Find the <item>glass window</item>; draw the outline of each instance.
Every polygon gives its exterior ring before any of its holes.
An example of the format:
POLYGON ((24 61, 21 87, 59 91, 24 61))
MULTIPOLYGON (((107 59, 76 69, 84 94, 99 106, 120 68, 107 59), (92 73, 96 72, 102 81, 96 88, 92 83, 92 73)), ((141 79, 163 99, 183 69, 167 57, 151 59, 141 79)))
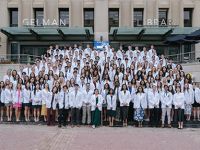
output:
POLYGON ((161 8, 160 10, 159 8, 159 26, 167 26, 168 22, 168 9, 161 8))
POLYGON ((44 14, 43 8, 38 8, 34 9, 35 11, 34 10, 35 14, 35 19, 34 17, 35 21, 35 26, 43 26, 43 22, 44 14))
POLYGON ((11 9, 10 10, 10 26, 13 27, 17 27, 18 25, 18 8, 13 8, 11 9))
POLYGON ((143 8, 135 8, 134 11, 133 15, 134 13, 134 16, 133 23, 134 27, 143 26, 143 8))
POLYGON ((193 9, 187 8, 185 8, 184 11, 184 27, 192 27, 192 17, 193 9))
POLYGON ((111 27, 119 27, 119 9, 117 8, 110 8, 109 11, 109 31, 111 27))
POLYGON ((65 26, 69 27, 69 9, 67 8, 59 8, 59 25, 61 26, 65 26))
POLYGON ((84 27, 92 27, 94 30, 94 9, 92 8, 85 8, 84 11, 84 27))

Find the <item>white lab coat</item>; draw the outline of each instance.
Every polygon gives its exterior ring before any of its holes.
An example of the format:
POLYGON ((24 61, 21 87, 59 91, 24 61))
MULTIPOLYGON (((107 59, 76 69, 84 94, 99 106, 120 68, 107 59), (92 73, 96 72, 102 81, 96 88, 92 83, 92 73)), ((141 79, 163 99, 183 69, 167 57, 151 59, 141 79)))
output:
POLYGON ((23 103, 28 104, 26 103, 30 103, 32 96, 31 98, 32 94, 31 90, 27 90, 26 88, 22 91, 23 93, 23 103))
POLYGON ((32 93, 32 95, 31 93, 32 97, 32 105, 42 105, 42 94, 41 90, 37 90, 39 91, 36 91, 35 95, 33 90, 32 93))
POLYGON ((200 103, 200 89, 197 87, 196 86, 193 96, 193 100, 195 97, 196 102, 199 103, 200 103))
POLYGON ((161 95, 157 92, 153 93, 154 92, 150 90, 150 92, 149 90, 147 96, 148 94, 148 108, 153 109, 151 108, 157 107, 155 108, 159 108, 160 96, 161 95))
POLYGON ((111 94, 107 95, 107 110, 114 110, 115 112, 116 109, 116 105, 117 107, 116 103, 117 99, 116 95, 113 95, 112 97, 112 101, 111 99, 111 95, 109 95, 111 94))
POLYGON ((69 109, 70 107, 70 95, 69 91, 66 91, 65 94, 63 90, 62 92, 59 93, 59 100, 58 101, 59 105, 59 109, 63 109, 64 106, 64 93, 65 95, 65 108, 64 109, 69 109))
POLYGON ((96 96, 94 95, 93 94, 91 98, 90 102, 91 100, 91 104, 92 108, 91 106, 91 111, 93 111, 97 108, 95 107, 98 107, 99 111, 102 111, 103 98, 102 95, 99 94, 98 97, 98 102, 96 105, 96 96))
POLYGON ((14 99, 14 91, 7 88, 4 90, 3 98, 3 102, 6 104, 11 103, 13 103, 14 99))
POLYGON ((185 104, 186 104, 190 105, 194 103, 194 101, 193 94, 194 96, 193 92, 194 94, 193 90, 190 90, 190 88, 187 92, 187 89, 184 93, 185 99, 185 104))
POLYGON ((6 90, 2 89, 1 88, 0 98, 0 102, 3 103, 4 103, 4 91, 6 90))
POLYGON ((22 103, 23 102, 23 93, 21 89, 18 94, 18 90, 16 90, 14 91, 14 96, 13 97, 15 98, 13 100, 14 103, 22 103), (19 95, 18 95, 19 94, 19 95))
POLYGON ((122 91, 119 92, 119 96, 120 106, 129 106, 129 104, 131 100, 131 96, 129 91, 127 90, 126 92, 122 91))
MULTIPOLYGON (((53 95, 53 92, 48 92, 48 99, 47 97, 45 104, 46 102, 46 108, 51 108, 51 104, 53 95)), ((54 97, 52 105, 52 109, 55 110, 56 110, 56 106, 58 102, 59 96, 59 95, 60 94, 56 93, 55 92, 54 97)))
POLYGON ((45 90, 44 88, 41 93, 43 94, 41 94, 42 96, 42 105, 45 105, 47 100, 48 100, 50 92, 45 90))
POLYGON ((83 90, 82 98, 83 96, 82 101, 82 105, 85 106, 86 106, 86 103, 90 103, 88 104, 91 105, 91 101, 90 100, 93 94, 93 91, 89 90, 87 93, 86 89, 84 92, 83 90))
POLYGON ((161 94, 161 108, 166 108, 167 105, 169 107, 167 108, 172 108, 173 98, 173 97, 172 93, 168 92, 167 93, 166 95, 165 91, 164 91, 162 92, 161 92, 160 96, 161 94))
POLYGON ((174 97, 173 102, 175 106, 175 109, 182 108, 180 109, 185 109, 185 104, 184 106, 185 102, 185 98, 184 93, 175 93, 173 99, 174 97))
POLYGON ((146 93, 137 93, 135 98, 134 101, 134 108, 136 109, 142 107, 144 109, 148 108, 147 107, 147 102, 146 93))
POLYGON ((83 99, 82 95, 82 91, 81 93, 78 89, 76 97, 75 95, 75 90, 72 91, 72 93, 71 91, 69 96, 70 98, 70 107, 75 108, 81 108, 82 106, 82 97, 83 99))

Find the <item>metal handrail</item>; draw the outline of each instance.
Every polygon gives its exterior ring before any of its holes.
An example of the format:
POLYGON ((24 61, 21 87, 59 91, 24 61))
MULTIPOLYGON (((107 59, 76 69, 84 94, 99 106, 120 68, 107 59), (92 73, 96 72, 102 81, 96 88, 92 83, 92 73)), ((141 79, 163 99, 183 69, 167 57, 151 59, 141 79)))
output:
POLYGON ((193 51, 191 52, 182 53, 171 55, 167 55, 164 57, 170 58, 174 61, 172 62, 179 63, 189 63, 200 62, 200 57, 196 57, 199 53, 200 55, 200 52, 198 51, 193 51))
MULTIPOLYGON (((26 64, 30 63, 30 64, 34 63, 36 58, 41 58, 42 54, 41 56, 36 55, 24 54, 3 54, 5 55, 0 55, 0 64, 26 64)), ((200 57, 200 51, 194 51, 190 52, 182 53, 170 55, 165 55, 166 58, 170 58, 172 59, 174 63, 185 63, 200 62, 200 58, 196 58, 195 56, 199 54, 200 57)))
POLYGON ((30 64, 34 63, 36 58, 40 58, 41 56, 36 55, 24 54, 3 54, 5 55, 0 55, 0 64, 25 64, 30 63, 30 64))

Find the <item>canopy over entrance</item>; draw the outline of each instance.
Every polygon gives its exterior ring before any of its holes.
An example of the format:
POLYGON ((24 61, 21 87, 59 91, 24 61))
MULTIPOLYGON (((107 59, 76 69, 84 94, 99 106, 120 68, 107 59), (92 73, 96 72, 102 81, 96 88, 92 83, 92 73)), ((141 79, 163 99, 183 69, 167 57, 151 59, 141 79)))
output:
POLYGON ((58 41, 62 40, 67 41, 84 41, 93 40, 94 35, 93 33, 93 29, 89 27, 72 27, 74 28, 66 27, 23 27, 6 27, 1 29, 1 32, 5 34, 10 39, 8 40, 23 41, 58 41))
POLYGON ((111 41, 131 41, 140 43, 144 43, 149 42, 149 43, 156 42, 164 43, 164 42, 167 38, 168 37, 176 35, 188 35, 195 31, 199 29, 200 28, 192 27, 112 27, 109 34, 110 40, 111 41))

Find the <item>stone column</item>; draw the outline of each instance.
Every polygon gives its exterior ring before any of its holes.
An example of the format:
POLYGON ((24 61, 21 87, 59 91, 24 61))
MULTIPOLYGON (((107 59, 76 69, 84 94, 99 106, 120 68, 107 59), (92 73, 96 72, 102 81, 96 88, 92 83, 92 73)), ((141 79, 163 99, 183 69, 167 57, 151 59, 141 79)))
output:
POLYGON ((74 27, 83 27, 83 0, 71 0, 71 16, 70 14, 71 18, 71 26, 74 27))
POLYGON ((132 26, 133 16, 132 17, 133 12, 132 5, 131 6, 131 1, 129 0, 120 0, 120 4, 121 14, 120 13, 121 17, 120 24, 122 26, 130 27, 132 26))
POLYGON ((103 41, 107 41, 108 39, 109 30, 108 32, 109 25, 108 22, 108 0, 95 0, 94 16, 95 20, 94 24, 95 40, 99 41, 101 38, 102 36, 103 40, 103 41))
POLYGON ((58 5, 58 0, 45 0, 44 7, 44 19, 47 24, 47 21, 51 22, 49 23, 52 24, 52 23, 55 24, 59 25, 58 5))

